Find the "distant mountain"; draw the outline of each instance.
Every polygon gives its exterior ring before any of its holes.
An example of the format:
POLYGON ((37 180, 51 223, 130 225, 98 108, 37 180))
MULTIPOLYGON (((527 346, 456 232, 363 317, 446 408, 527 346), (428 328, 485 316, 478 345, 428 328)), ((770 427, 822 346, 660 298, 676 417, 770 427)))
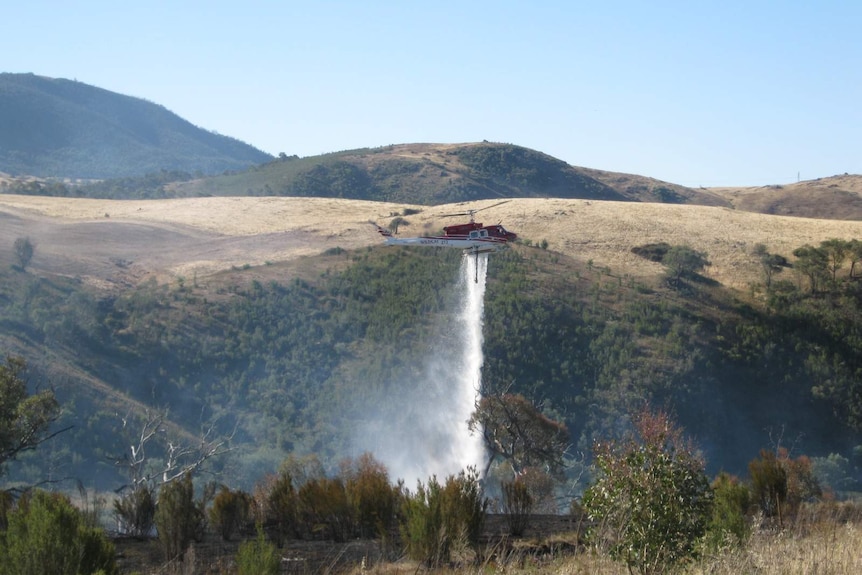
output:
POLYGON ((239 170, 271 160, 272 156, 240 141, 199 128, 159 105, 137 98, 123 95, 75 81, 49 78, 32 74, 1 73, 0 78, 0 172, 48 177, 92 178, 96 179, 139 176, 164 170, 208 174, 239 170))

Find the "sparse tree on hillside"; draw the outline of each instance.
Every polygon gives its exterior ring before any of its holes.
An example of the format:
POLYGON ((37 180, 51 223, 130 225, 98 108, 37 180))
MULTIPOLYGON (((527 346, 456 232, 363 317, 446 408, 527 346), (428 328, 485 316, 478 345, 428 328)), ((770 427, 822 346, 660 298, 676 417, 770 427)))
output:
POLYGON ((0 364, 0 476, 3 475, 5 463, 16 458, 22 452, 34 449, 46 440, 65 430, 58 431, 52 434, 48 433, 49 426, 59 417, 59 405, 52 391, 44 391, 28 396, 26 381, 23 376, 27 366, 23 358, 7 357, 4 364, 0 364))
POLYGON ((696 250, 686 245, 674 245, 669 248, 663 257, 662 262, 666 267, 666 277, 669 283, 675 286, 679 285, 683 278, 693 277, 705 267, 710 264, 705 253, 696 250))
POLYGON ((849 277, 852 279, 856 277, 856 267, 859 262, 862 261, 862 241, 857 239, 853 239, 848 242, 847 258, 850 263, 849 277))
POLYGON ((789 267, 787 260, 781 255, 769 253, 765 244, 757 244, 754 248, 753 253, 758 260, 763 270, 765 283, 767 290, 771 287, 774 276, 782 271, 785 267, 789 267))
POLYGON ((16 239, 14 243, 14 249, 16 260, 22 271, 28 266, 31 261, 35 251, 35 244, 31 241, 29 237, 22 237, 16 239))
POLYGON ((794 269, 809 279, 810 292, 815 293, 828 281, 830 275, 829 267, 830 269, 829 257, 825 250, 808 245, 794 249, 793 254, 797 259, 794 264, 794 269))
POLYGON ((821 242, 820 249, 825 252, 827 259, 827 266, 833 282, 837 279, 837 272, 843 265, 849 254, 850 248, 848 242, 840 239, 830 239, 821 242))

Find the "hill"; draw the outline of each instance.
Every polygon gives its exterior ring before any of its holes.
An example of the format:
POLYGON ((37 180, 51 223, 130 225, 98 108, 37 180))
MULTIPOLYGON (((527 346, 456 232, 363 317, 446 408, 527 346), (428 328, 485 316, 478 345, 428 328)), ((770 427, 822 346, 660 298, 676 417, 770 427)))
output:
MULTIPOLYGON (((53 453, 69 467, 84 466, 110 484, 105 454, 122 450, 119 420, 169 405, 173 423, 191 437, 202 426, 201 415, 214 418, 224 434, 235 428, 239 451, 226 472, 253 481, 288 452, 316 452, 332 463, 351 451, 354 431, 416 414, 400 403, 420 381, 416 372, 439 333, 460 258, 457 253, 383 247, 368 219, 385 222, 400 213, 403 235, 439 229, 467 204, 427 206, 321 198, 192 198, 142 202, 1 195, 0 247, 28 235, 37 247, 27 271, 15 270, 11 250, 0 250, 0 349, 26 356, 38 377, 55 385, 69 403, 76 433, 53 453), (91 447, 91 437, 106 438, 91 447)), ((494 199, 469 203, 470 208, 493 206, 481 214, 519 233, 524 242, 491 258, 486 302, 484 378, 490 390, 508 383, 565 420, 579 449, 588 449, 592 437, 612 429, 627 408, 645 399, 673 404, 683 422, 705 445, 711 465, 738 471, 781 431, 805 453, 821 457, 836 452, 849 459, 860 439, 856 411, 860 407, 852 373, 862 358, 856 344, 861 296, 853 279, 842 280, 835 292, 808 293, 805 278, 787 270, 780 291, 766 290, 754 246, 760 244, 792 261, 794 248, 834 238, 860 238, 862 222, 772 216, 710 206, 562 199, 516 199, 500 205, 494 199), (689 245, 706 253, 712 265, 685 289, 670 289, 662 279, 663 265, 635 256, 631 248, 662 242, 689 245)))
POLYGON ((198 128, 159 105, 140 99, 115 93, 79 82, 27 74, 1 73, 0 78, 0 172, 43 177, 96 179, 138 176, 163 170, 207 174, 243 169, 270 160, 271 156, 240 141, 198 128))

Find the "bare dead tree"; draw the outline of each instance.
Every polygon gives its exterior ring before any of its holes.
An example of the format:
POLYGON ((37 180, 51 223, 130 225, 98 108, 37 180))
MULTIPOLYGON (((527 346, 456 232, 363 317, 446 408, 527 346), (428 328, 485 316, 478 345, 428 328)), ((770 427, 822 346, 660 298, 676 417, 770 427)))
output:
POLYGON ((116 491, 121 491, 128 487, 137 487, 144 484, 153 486, 167 484, 197 470, 208 460, 230 452, 233 448, 231 444, 236 428, 227 436, 217 435, 216 422, 210 421, 202 426, 200 437, 190 442, 181 438, 178 433, 171 434, 167 422, 168 410, 155 411, 146 410, 143 420, 137 420, 129 415, 122 418, 122 429, 129 435, 127 448, 122 455, 114 458, 116 465, 127 468, 130 482, 116 491), (134 434, 130 433, 133 429, 137 430, 134 434), (159 464, 158 456, 162 458, 159 464))

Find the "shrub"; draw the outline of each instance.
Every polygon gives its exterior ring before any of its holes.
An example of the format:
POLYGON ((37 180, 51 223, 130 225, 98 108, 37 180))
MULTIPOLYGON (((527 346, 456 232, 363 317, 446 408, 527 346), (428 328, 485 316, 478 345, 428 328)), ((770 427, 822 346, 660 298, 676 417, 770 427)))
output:
POLYGON ((38 491, 19 500, 17 508, 9 512, 7 529, 4 537, 0 538, 0 575, 41 575, 47 573, 54 575, 86 575, 96 573, 111 575, 117 573, 114 548, 102 530, 86 526, 81 514, 65 496, 38 491))
POLYGON ((296 534, 297 518, 297 497, 291 474, 283 471, 272 480, 264 501, 262 515, 266 524, 273 524, 276 529, 277 539, 280 545, 286 539, 296 534))
POLYGON ((251 506, 251 497, 246 493, 240 490, 233 491, 223 486, 213 500, 213 504, 209 511, 210 522, 214 529, 219 533, 223 540, 227 541, 249 521, 251 506))
POLYGON ((35 251, 35 244, 31 241, 29 237, 20 237, 15 240, 14 245, 15 258, 21 270, 25 270, 31 261, 35 251))
POLYGON ((344 541, 352 535, 353 518, 345 487, 340 478, 329 478, 323 477, 309 480, 298 489, 297 496, 297 514, 305 535, 312 538, 332 539, 336 541, 344 541))
POLYGON ((761 450, 759 459, 752 460, 748 465, 752 483, 752 491, 766 517, 777 518, 779 526, 783 527, 785 520, 794 516, 802 503, 815 500, 823 494, 813 470, 812 461, 805 455, 792 459, 786 449, 780 447, 776 452, 761 450))
POLYGON ((761 450, 759 459, 752 460, 748 465, 752 486, 752 493, 765 517, 778 517, 780 523, 787 494, 787 474, 774 453, 768 450, 761 450))
POLYGON ((585 492, 583 502, 590 519, 598 523, 589 533, 594 542, 607 544, 611 558, 626 563, 630 571, 646 574, 660 573, 697 555, 697 541, 705 534, 711 508, 711 491, 703 470, 704 464, 691 445, 682 438, 682 432, 665 412, 651 412, 645 409, 633 417, 634 432, 622 442, 598 442, 594 448, 599 477, 585 492))
POLYGON ((155 520, 156 504, 152 486, 140 484, 131 491, 113 502, 114 514, 127 534, 137 537, 147 536, 151 533, 155 520))
POLYGON ((707 530, 706 543, 708 547, 716 550, 727 544, 740 545, 746 541, 750 533, 750 528, 747 515, 751 502, 751 496, 748 488, 735 477, 725 473, 720 473, 711 485, 714 498, 711 517, 707 530))
POLYGON ((280 559, 275 546, 266 540, 262 527, 258 525, 256 539, 244 542, 239 547, 236 559, 238 575, 277 575, 280 571, 280 559))
POLYGON ((358 536, 364 538, 376 536, 384 537, 395 524, 398 501, 398 492, 391 486, 387 469, 369 454, 364 454, 354 461, 348 460, 343 463, 341 473, 344 480, 348 501, 351 507, 358 536))
POLYGON ((198 533, 202 522, 202 513, 194 500, 194 490, 191 475, 187 473, 182 478, 163 485, 160 490, 155 517, 155 521, 159 538, 168 561, 180 558, 198 533))
POLYGON ((487 501, 482 495, 477 472, 472 467, 456 476, 450 476, 442 487, 434 476, 429 479, 427 486, 419 482, 416 494, 407 496, 404 506, 402 532, 408 555, 430 566, 438 566, 449 562, 454 548, 461 545, 477 548, 483 525, 487 501))
POLYGON ((501 486, 503 495, 503 509, 506 514, 507 521, 509 528, 509 533, 514 536, 521 536, 525 532, 529 519, 533 504, 533 499, 529 492, 526 482, 519 478, 509 482, 503 482, 501 486))

